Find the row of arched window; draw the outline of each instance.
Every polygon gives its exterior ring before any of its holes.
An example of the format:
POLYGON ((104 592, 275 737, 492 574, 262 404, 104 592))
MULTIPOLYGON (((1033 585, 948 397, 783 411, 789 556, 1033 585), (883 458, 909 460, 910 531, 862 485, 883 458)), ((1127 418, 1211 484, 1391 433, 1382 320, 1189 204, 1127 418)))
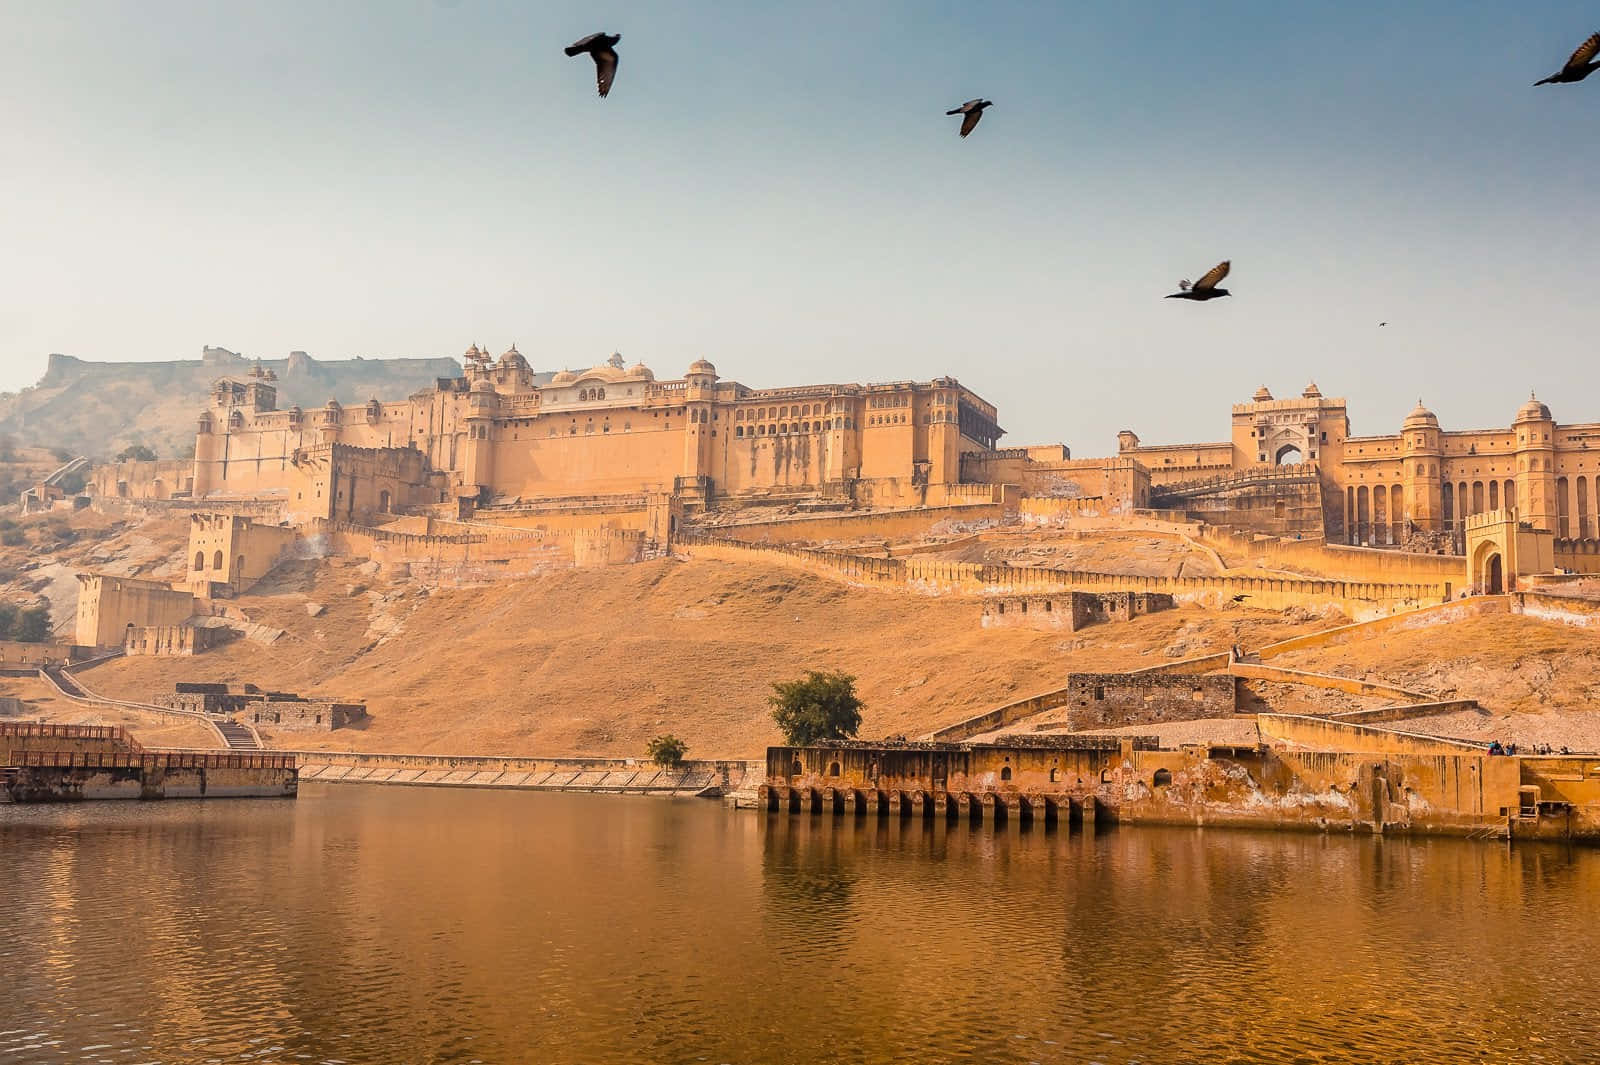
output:
POLYGON ((605 399, 605 391, 603 387, 581 389, 579 395, 579 400, 584 402, 594 400, 601 400, 605 399))
MULTIPOLYGON (((735 421, 761 421, 775 419, 788 419, 791 415, 791 406, 739 409, 735 414, 735 421)), ((818 403, 797 405, 792 406, 792 416, 802 418, 824 414, 824 404, 818 403)))
MULTIPOLYGON (((745 426, 735 426, 735 438, 797 435, 814 433, 826 431, 830 426, 828 421, 806 422, 773 425, 745 426)), ((853 422, 849 419, 833 418, 833 427, 853 428, 853 422)))

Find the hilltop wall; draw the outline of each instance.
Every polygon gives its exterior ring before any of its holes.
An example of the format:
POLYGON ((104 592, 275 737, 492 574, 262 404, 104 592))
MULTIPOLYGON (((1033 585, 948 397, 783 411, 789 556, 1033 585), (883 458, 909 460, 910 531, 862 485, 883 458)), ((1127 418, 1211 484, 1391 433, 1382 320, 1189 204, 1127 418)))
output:
MULTIPOLYGON (((16 394, 0 395, 0 433, 14 434, 23 443, 60 447, 102 459, 135 442, 152 446, 163 460, 189 456, 194 443, 197 416, 208 404, 212 382, 218 377, 243 374, 257 362, 222 348, 207 347, 201 359, 154 362, 93 362, 62 354, 50 354, 46 371, 37 384, 16 394)), ((262 367, 276 372, 279 401, 284 405, 321 406, 333 397, 344 403, 400 399, 442 377, 460 377, 461 366, 454 358, 384 358, 319 361, 299 351, 285 358, 259 360, 262 367)))

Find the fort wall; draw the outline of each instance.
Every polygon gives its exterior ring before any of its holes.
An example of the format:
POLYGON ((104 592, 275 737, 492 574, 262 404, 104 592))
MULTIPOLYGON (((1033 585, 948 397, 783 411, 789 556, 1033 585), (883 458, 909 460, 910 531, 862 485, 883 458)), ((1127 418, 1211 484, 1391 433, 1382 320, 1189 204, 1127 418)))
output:
POLYGON ((1146 614, 1175 608, 1173 596, 1160 593, 1110 592, 1096 593, 1068 592, 1056 595, 1000 596, 986 598, 983 604, 981 622, 982 627, 1025 627, 1076 630, 1094 623, 1130 620, 1146 614))
POLYGON ((1071 732, 1233 716, 1237 709, 1236 684, 1232 676, 1188 676, 1165 673, 1130 674, 1122 673, 1084 673, 1069 675, 1067 687, 1067 727, 1071 732))
POLYGON ((769 810, 805 810, 860 816, 978 817, 996 822, 1013 819, 1092 821, 1102 815, 1126 822, 1565 839, 1600 839, 1600 774, 1591 774, 1574 760, 1487 756, 1481 748, 1308 719, 1286 726, 1347 738, 1365 735, 1373 749, 1305 749, 1191 746, 1162 751, 1146 740, 1106 737, 1110 745, 1093 746, 1094 737, 1071 736, 1024 744, 836 744, 769 748, 762 799, 769 810))
POLYGON ((1172 595, 1178 603, 1194 603, 1216 608, 1240 594, 1252 596, 1251 605, 1267 609, 1336 606, 1359 618, 1375 617, 1441 601, 1445 591, 1442 585, 1378 583, 1256 577, 1167 577, 986 565, 917 559, 879 559, 796 547, 750 544, 698 534, 683 536, 680 546, 699 557, 739 560, 759 558, 852 583, 898 586, 924 594, 1037 594, 1069 590, 1154 592, 1172 595))
POLYGON ((962 528, 977 525, 997 525, 1005 519, 1004 505, 998 501, 920 509, 807 517, 720 525, 715 527, 716 537, 751 543, 818 543, 874 537, 897 539, 928 534, 942 526, 962 528))
POLYGON ((162 582, 89 574, 78 574, 79 592, 76 627, 76 642, 81 645, 104 647, 123 646, 128 628, 178 625, 195 613, 195 598, 189 591, 176 591, 162 582))

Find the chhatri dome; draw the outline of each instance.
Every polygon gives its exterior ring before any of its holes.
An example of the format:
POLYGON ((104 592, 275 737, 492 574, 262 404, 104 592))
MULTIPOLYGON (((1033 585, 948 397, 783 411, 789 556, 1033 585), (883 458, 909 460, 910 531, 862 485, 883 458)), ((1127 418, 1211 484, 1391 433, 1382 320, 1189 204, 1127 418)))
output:
POLYGON ((1316 383, 1312 380, 1302 393, 1302 397, 1310 399, 1321 398, 1322 394, 1316 383))
POLYGON ((716 369, 714 365, 708 361, 702 358, 694 361, 690 366, 688 372, 691 374, 704 374, 716 376, 716 369))
POLYGON ((571 383, 577 381, 577 374, 569 369, 565 369, 554 374, 551 380, 552 384, 558 385, 571 383))
POLYGON ((1254 402, 1267 402, 1273 400, 1273 397, 1267 386, 1263 385, 1257 389, 1252 398, 1254 402))
POLYGON ((1536 395, 1530 391, 1530 399, 1520 407, 1515 420, 1519 422, 1533 420, 1541 420, 1546 421, 1553 420, 1549 407, 1537 400, 1536 395))
POLYGON ((1438 428, 1439 423, 1435 414, 1424 406, 1419 398, 1416 406, 1406 417, 1403 424, 1403 429, 1430 428, 1438 428))

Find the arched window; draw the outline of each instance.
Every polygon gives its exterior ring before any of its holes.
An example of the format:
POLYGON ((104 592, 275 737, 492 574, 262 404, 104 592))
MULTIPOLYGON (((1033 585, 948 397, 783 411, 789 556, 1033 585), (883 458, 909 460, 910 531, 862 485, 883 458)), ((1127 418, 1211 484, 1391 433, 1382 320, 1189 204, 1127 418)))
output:
POLYGON ((1171 784, 1172 776, 1170 770, 1164 769, 1158 769, 1153 776, 1152 785, 1155 787, 1164 787, 1171 784))
POLYGON ((841 764, 837 761, 833 761, 830 765, 828 773, 829 777, 839 777, 841 774, 841 764))
POLYGON ((1008 781, 1012 779, 1012 768, 1008 765, 1001 768, 1000 779, 1003 781, 1008 781))
POLYGON ((594 398, 601 400, 605 399, 605 391, 603 387, 597 390, 594 398))
POLYGON ((744 435, 744 426, 736 426, 736 438, 742 438, 744 435))
POLYGON ((194 570, 198 572, 204 570, 204 553, 198 550, 194 559, 194 570))
POLYGON ((223 554, 220 549, 214 552, 213 561, 213 569, 219 571, 223 569, 223 554))

